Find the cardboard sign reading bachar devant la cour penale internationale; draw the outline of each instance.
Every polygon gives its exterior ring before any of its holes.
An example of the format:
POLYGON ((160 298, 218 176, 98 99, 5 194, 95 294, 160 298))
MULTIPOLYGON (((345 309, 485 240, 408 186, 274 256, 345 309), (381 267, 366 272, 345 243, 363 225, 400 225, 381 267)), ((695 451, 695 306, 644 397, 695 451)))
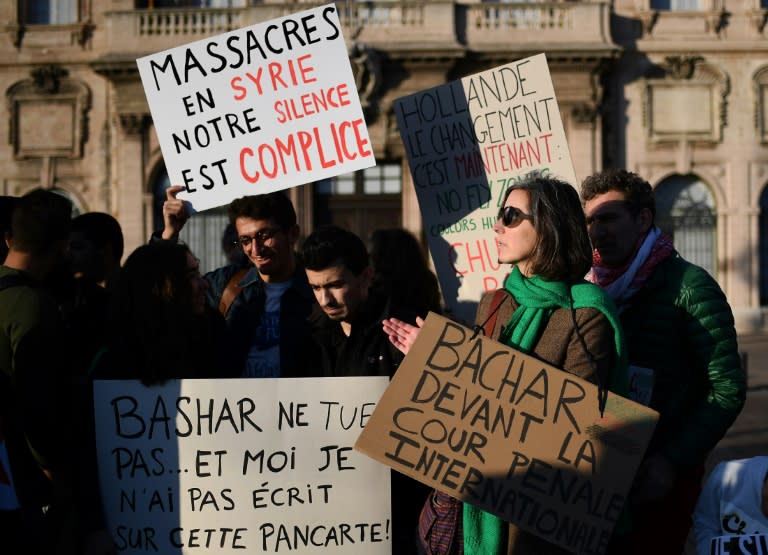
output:
POLYGON ((483 509, 538 536, 578 554, 602 555, 623 507, 627 493, 657 421, 657 412, 609 392, 604 416, 600 417, 597 386, 499 343, 432 312, 357 441, 355 448, 371 457, 438 490, 483 509))

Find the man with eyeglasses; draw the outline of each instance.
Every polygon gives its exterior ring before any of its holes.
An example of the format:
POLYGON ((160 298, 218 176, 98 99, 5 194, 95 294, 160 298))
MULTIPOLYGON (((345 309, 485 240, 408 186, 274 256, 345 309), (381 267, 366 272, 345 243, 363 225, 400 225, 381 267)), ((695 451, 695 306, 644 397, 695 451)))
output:
MULTIPOLYGON (((309 316, 315 303, 303 267, 299 262, 294 250, 300 232, 293 206, 287 196, 280 191, 267 194, 243 197, 235 200, 228 206, 228 215, 237 232, 235 242, 251 263, 251 267, 242 271, 237 266, 229 265, 210 272, 204 276, 209 286, 207 296, 208 304, 226 317, 228 354, 232 359, 225 364, 235 369, 240 377, 293 377, 304 376, 308 366, 304 358, 310 334, 309 316)), ((168 190, 163 208, 164 226, 161 237, 166 240, 176 240, 188 216, 183 202, 175 197, 184 187, 172 186, 168 190)))
POLYGON ((719 285, 705 270, 681 258, 674 248, 672 240, 655 226, 655 199, 650 184, 634 173, 623 170, 607 170, 588 177, 582 185, 581 195, 593 250, 593 266, 587 278, 602 287, 613 299, 618 308, 627 343, 630 366, 630 395, 659 412, 660 418, 628 499, 630 530, 616 531, 609 552, 625 554, 656 553, 678 555, 684 551, 693 511, 700 491, 705 459, 726 432, 740 412, 745 399, 746 382, 738 351, 732 311, 719 285))

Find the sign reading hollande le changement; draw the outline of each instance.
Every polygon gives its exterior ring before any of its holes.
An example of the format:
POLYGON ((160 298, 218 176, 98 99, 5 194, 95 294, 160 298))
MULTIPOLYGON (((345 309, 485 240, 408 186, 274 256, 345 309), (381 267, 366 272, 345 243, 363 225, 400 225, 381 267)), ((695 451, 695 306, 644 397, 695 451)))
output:
POLYGON ((186 186, 178 196, 189 202, 195 211, 223 205, 238 197, 266 193, 374 166, 375 160, 335 5, 330 4, 264 22, 138 59, 137 64, 171 183, 186 186))

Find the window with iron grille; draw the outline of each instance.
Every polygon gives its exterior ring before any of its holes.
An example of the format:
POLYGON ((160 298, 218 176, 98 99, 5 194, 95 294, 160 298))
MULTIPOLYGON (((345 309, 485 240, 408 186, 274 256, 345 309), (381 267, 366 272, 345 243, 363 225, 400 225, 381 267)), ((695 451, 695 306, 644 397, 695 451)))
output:
POLYGON ((716 237, 717 221, 714 198, 708 186, 694 175, 676 175, 663 180, 655 189, 657 213, 656 222, 659 227, 673 238, 675 247, 683 258, 706 269, 713 277, 717 278, 717 268, 716 237))

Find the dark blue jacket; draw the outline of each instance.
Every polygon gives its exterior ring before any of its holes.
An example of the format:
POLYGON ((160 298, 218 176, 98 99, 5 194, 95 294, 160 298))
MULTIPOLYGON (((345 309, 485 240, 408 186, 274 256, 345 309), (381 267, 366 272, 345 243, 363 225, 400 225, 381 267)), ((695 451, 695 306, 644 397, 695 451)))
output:
MULTIPOLYGON (((311 341, 311 328, 308 318, 316 301, 307 281, 305 270, 302 265, 297 262, 292 284, 284 293, 281 299, 280 318, 280 357, 281 377, 305 377, 313 375, 319 375, 320 371, 312 372, 308 362, 306 345, 311 341)), ((229 360, 227 366, 241 372, 244 367, 253 336, 253 331, 260 322, 264 309, 266 297, 264 283, 255 267, 251 267, 238 284, 242 289, 232 303, 226 317, 226 344, 229 360)), ((223 293, 232 276, 241 268, 232 264, 212 271, 204 276, 209 285, 207 299, 210 306, 217 309, 223 293)))

